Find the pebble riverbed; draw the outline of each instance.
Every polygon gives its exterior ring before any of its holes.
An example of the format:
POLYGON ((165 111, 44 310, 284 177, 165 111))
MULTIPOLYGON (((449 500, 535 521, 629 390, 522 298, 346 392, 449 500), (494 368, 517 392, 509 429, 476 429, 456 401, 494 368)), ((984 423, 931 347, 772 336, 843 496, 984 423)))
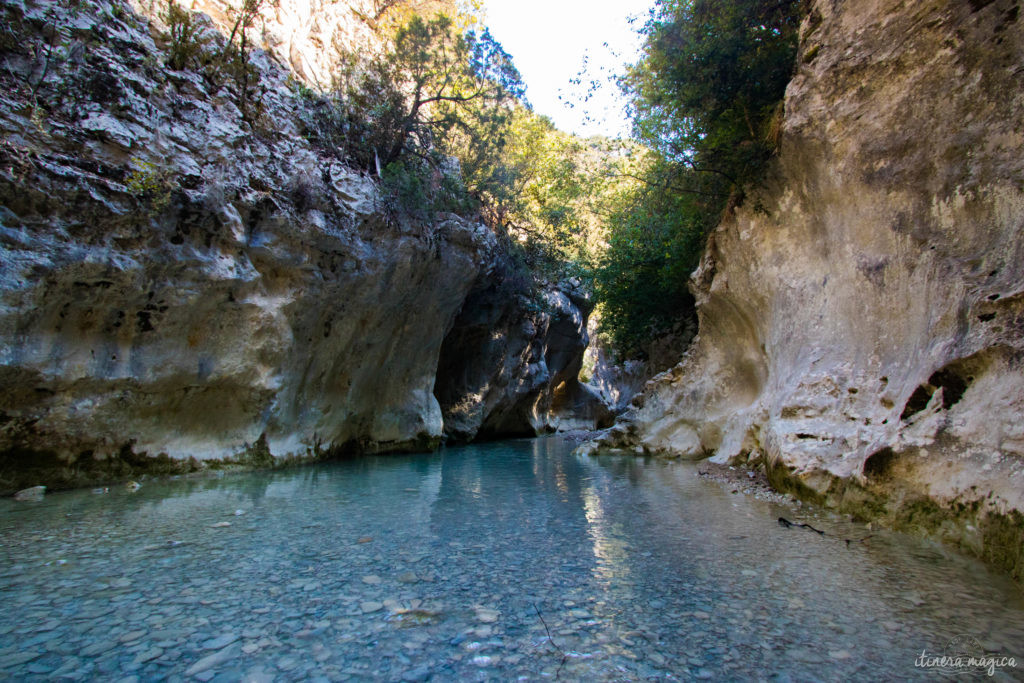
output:
POLYGON ((995 680, 1024 677, 1024 601, 1020 588, 980 564, 935 545, 892 533, 872 531, 840 517, 738 494, 699 476, 696 464, 617 456, 575 457, 567 441, 554 437, 444 449, 432 455, 366 457, 275 472, 235 474, 216 479, 145 482, 140 490, 54 492, 39 502, 0 501, 0 680, 208 681, 381 680, 395 681, 572 680, 724 680, 821 681, 933 679, 941 672, 914 664, 923 652, 941 653, 962 642, 1017 660, 1017 668, 998 667, 995 680), (826 531, 826 536, 778 524, 780 515, 826 531))

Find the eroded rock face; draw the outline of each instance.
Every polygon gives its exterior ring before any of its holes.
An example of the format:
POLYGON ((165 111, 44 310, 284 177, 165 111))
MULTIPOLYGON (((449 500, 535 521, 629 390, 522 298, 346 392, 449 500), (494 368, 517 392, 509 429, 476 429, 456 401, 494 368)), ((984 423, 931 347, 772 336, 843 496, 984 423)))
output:
POLYGON ((591 340, 584 355, 583 371, 586 376, 586 386, 598 395, 614 414, 620 414, 628 409, 634 397, 641 393, 645 385, 652 377, 677 363, 680 355, 686 350, 696 334, 696 319, 682 321, 672 330, 651 339, 644 351, 646 356, 641 360, 635 359, 622 360, 616 357, 613 350, 605 346, 598 335, 600 323, 593 315, 588 322, 588 332, 591 340))
POLYGON ((576 285, 550 286, 538 292, 508 283, 508 278, 490 275, 481 280, 468 298, 442 348, 435 393, 442 407, 446 434, 457 440, 504 435, 528 435, 557 430, 598 428, 609 422, 611 414, 602 399, 577 379, 588 342, 587 321, 592 305, 576 285))
MULTIPOLYGON (((377 49, 379 41, 371 28, 377 11, 373 0, 294 0, 285 2, 261 2, 251 33, 258 38, 258 46, 279 64, 284 65, 293 77, 311 86, 323 89, 331 87, 339 65, 347 52, 377 49)), ((193 0, 181 5, 201 13, 225 35, 231 34, 243 0, 193 0)), ((159 20, 163 2, 152 3, 148 0, 131 0, 137 13, 159 20)))
MULTIPOLYGON (((60 3, 4 1, 0 111, 0 466, 0 492, 40 482, 59 487, 143 472, 181 472, 215 459, 258 465, 349 449, 363 451, 428 450, 448 435, 503 434, 570 426, 602 408, 574 381, 586 339, 586 307, 577 295, 551 289, 540 294, 545 312, 520 305, 539 296, 528 287, 523 296, 495 303, 503 310, 483 337, 451 330, 460 311, 472 317, 478 293, 487 289, 503 250, 490 230, 451 215, 426 224, 401 216, 381 194, 373 180, 346 167, 335 152, 304 138, 305 101, 296 81, 322 85, 342 50, 370 42, 364 21, 369 2, 265 3, 252 33, 263 41, 253 56, 258 104, 242 112, 238 82, 197 69, 177 71, 169 66, 167 29, 155 14, 164 4, 60 3), (443 372, 452 370, 452 357, 500 363, 492 375, 506 387, 482 400, 477 422, 456 420, 449 428, 433 390, 444 343, 443 372), (509 339, 502 350, 487 341, 499 331, 509 339)), ((196 2, 193 18, 207 50, 217 50, 235 20, 238 2, 196 2)), ((447 401, 470 406, 481 386, 443 377, 447 401)))
POLYGON ((41 2, 4 5, 10 24, 39 42, 56 44, 42 80, 30 49, 5 53, 0 120, 4 158, 0 174, 0 460, 4 488, 14 488, 37 467, 49 466, 47 483, 74 483, 81 472, 111 461, 137 462, 143 453, 168 460, 297 455, 350 445, 370 450, 428 447, 442 437, 442 413, 432 391, 442 340, 496 245, 490 231, 452 216, 429 226, 409 222, 386 211, 373 182, 312 148, 302 136, 288 73, 262 55, 264 126, 243 122, 230 86, 214 88, 197 73, 169 70, 145 20, 114 3, 99 11, 41 2))
POLYGON ((788 88, 782 148, 769 186, 716 229, 693 286, 700 308, 699 338, 677 367, 655 378, 608 443, 699 458, 765 460, 776 484, 861 515, 936 534, 981 554, 1021 578, 1024 570, 1024 298, 1024 24, 1016 1, 922 3, 817 1, 804 25, 798 73, 788 88))

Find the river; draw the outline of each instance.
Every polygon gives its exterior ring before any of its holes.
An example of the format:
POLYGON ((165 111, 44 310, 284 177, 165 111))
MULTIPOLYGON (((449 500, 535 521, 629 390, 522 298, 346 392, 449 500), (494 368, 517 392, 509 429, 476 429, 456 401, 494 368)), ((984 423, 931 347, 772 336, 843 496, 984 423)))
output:
POLYGON ((753 679, 805 681, 934 679, 940 672, 920 656, 986 650, 997 680, 1024 675, 1024 602, 1020 588, 979 563, 933 544, 893 533, 874 531, 830 513, 815 513, 748 497, 697 476, 695 464, 618 456, 576 457, 562 438, 551 437, 443 449, 432 455, 367 457, 273 472, 233 474, 217 478, 144 482, 142 489, 50 493, 41 503, 0 501, 0 676, 15 680, 538 680, 628 680, 753 679), (779 525, 779 516, 809 523, 827 534, 779 525))

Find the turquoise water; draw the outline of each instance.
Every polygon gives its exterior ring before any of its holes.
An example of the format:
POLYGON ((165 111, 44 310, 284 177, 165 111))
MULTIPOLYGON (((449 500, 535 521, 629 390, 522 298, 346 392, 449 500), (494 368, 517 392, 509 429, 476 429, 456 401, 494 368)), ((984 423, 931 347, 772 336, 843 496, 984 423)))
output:
MULTIPOLYGON (((687 680, 691 679, 848 680, 935 679, 939 672, 914 665, 921 652, 942 653, 958 635, 992 653, 1024 659, 1024 601, 1019 588, 973 561, 901 535, 874 532, 829 514, 813 514, 739 495, 697 476, 693 464, 619 457, 575 458, 568 443, 556 437, 446 449, 434 455, 369 457, 278 472, 230 475, 219 479, 145 483, 139 491, 53 493, 39 503, 0 502, 0 677, 12 680, 539 680, 687 680), (809 522, 830 536, 778 525, 778 516, 809 522), (869 541, 848 547, 840 538, 872 535, 869 541)), ((1003 668, 995 678, 1019 677, 1024 668, 1003 668)))

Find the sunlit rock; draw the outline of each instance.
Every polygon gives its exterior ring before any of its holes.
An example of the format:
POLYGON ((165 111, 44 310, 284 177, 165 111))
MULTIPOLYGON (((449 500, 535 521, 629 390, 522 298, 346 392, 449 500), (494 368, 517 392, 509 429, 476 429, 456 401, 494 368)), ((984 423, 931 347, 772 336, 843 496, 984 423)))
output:
POLYGON ((838 3, 818 1, 803 26, 799 68, 787 91, 781 151, 766 187, 755 191, 714 232, 691 286, 699 305, 699 337, 677 367, 652 379, 616 433, 619 440, 650 450, 692 457, 763 462, 774 484, 860 515, 936 535, 978 553, 1019 577, 1024 576, 1024 335, 1024 156, 1023 25, 1011 3, 838 3))
MULTIPOLYGON (((339 451, 428 450, 445 436, 444 415, 433 391, 443 344, 470 292, 491 269, 499 245, 490 229, 449 214, 421 223, 386 210, 376 182, 304 138, 295 79, 328 84, 339 46, 358 44, 366 32, 351 3, 329 3, 323 11, 299 4, 264 3, 259 27, 266 44, 252 56, 260 72, 262 115, 254 127, 244 120, 229 89, 213 87, 198 72, 168 68, 163 24, 152 7, 97 13, 92 5, 43 2, 23 6, 19 31, 47 24, 72 43, 77 31, 88 29, 88 73, 73 68, 48 70, 46 91, 77 92, 74 106, 44 111, 31 107, 22 82, 32 75, 33 61, 17 52, 6 56, 4 74, 14 93, 0 104, 4 162, 0 167, 0 454, 4 466, 0 489, 11 492, 36 480, 81 485, 108 476, 192 472, 214 458, 255 467, 339 451)), ((565 383, 565 402, 580 406, 569 357, 580 339, 543 343, 540 360, 511 357, 502 377, 544 396, 529 424, 548 426, 553 393, 565 383)), ((536 334, 561 334, 561 315, 573 333, 585 317, 560 293, 549 291, 557 314, 547 323, 522 318, 522 325, 548 325, 536 334)), ((194 4, 202 30, 226 33, 235 19, 227 4, 211 1, 194 4)))

